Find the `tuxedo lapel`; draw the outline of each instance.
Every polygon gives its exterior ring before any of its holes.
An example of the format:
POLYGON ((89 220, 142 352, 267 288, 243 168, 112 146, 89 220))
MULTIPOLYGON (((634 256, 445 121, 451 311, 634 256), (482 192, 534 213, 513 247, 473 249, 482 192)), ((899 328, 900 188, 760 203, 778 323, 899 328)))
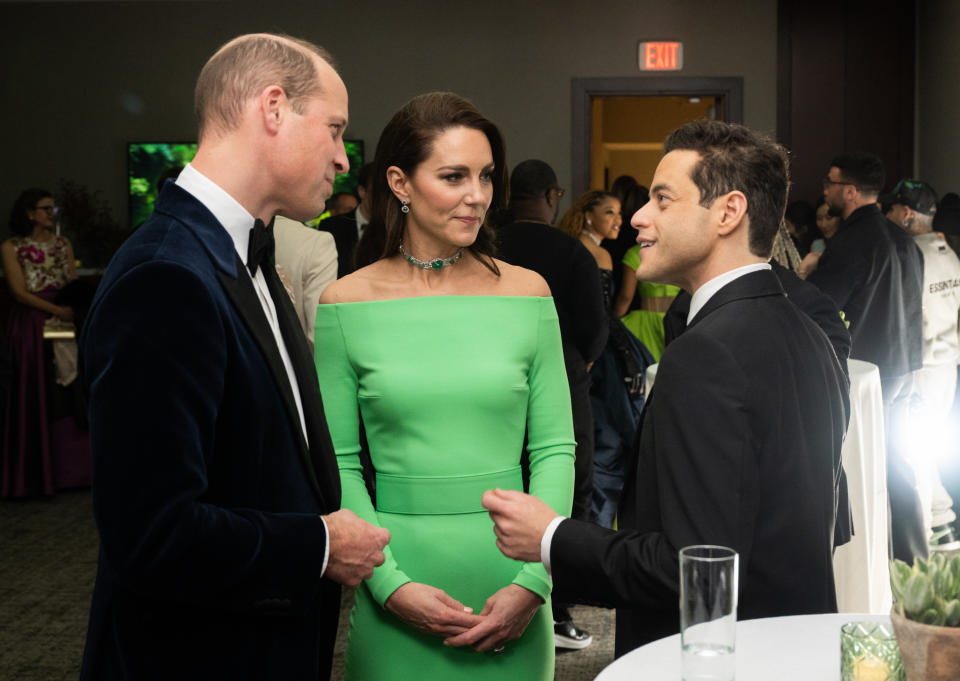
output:
POLYGON ((282 397, 285 409, 300 443, 300 455, 307 473, 309 482, 319 497, 323 498, 308 450, 291 386, 275 338, 264 313, 263 308, 250 277, 239 272, 246 268, 239 256, 235 254, 237 277, 218 270, 217 277, 264 356, 270 372, 282 397))
MULTIPOLYGON (((328 493, 323 493, 321 485, 316 486, 322 497, 334 506, 339 506, 339 496, 335 482, 339 480, 339 473, 334 456, 330 455, 333 449, 325 418, 316 370, 310 350, 292 302, 276 272, 272 257, 263 273, 276 309, 278 321, 287 351, 292 363, 299 388, 309 442, 310 468, 318 481, 323 481, 328 493)), ((299 431, 299 417, 297 423, 299 431)))

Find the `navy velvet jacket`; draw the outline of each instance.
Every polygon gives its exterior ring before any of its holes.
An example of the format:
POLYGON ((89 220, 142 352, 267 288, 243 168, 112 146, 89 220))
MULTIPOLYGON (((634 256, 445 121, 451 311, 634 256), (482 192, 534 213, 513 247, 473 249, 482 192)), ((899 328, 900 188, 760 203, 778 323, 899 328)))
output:
MULTIPOLYGON (((251 281, 242 268, 230 236, 202 204, 175 184, 168 182, 157 201, 154 215, 129 238, 107 267, 80 338, 82 374, 90 399, 90 427, 94 465, 93 504, 101 545, 81 679, 328 679, 339 606, 338 585, 320 577, 327 538, 320 514, 336 511, 340 503, 339 477, 316 382, 299 380, 309 440, 307 445, 279 353, 251 281)), ((308 353, 305 340, 287 344, 290 354, 308 353)))

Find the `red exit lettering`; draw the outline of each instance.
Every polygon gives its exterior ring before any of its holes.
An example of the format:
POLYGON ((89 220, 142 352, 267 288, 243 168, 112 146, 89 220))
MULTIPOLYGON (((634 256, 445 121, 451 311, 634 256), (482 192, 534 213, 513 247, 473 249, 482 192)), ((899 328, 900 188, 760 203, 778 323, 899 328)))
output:
POLYGON ((641 42, 640 47, 640 70, 682 70, 682 43, 676 42, 641 42))

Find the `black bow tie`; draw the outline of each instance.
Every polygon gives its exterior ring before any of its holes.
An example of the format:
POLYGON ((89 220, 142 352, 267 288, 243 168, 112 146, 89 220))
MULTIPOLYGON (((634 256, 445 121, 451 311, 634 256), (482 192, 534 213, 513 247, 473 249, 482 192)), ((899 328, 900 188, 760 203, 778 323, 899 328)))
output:
POLYGON ((273 231, 273 220, 267 225, 257 218, 250 232, 248 247, 247 266, 252 277, 256 274, 257 268, 273 261, 275 246, 273 231))

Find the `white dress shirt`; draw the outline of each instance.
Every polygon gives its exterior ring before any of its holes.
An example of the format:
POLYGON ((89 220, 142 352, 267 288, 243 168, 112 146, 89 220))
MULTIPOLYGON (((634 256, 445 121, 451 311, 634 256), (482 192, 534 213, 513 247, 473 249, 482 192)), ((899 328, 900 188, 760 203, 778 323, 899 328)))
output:
MULTIPOLYGON (((730 270, 708 281, 695 291, 692 296, 689 313, 687 319, 688 324, 710 299, 715 294, 722 288, 734 280, 752 272, 772 269, 769 263, 755 263, 730 270)), ((552 578, 552 573, 550 561, 550 554, 552 539, 557 528, 566 517, 558 517, 553 519, 547 527, 541 540, 541 561, 548 575, 552 578)))
POLYGON ((728 271, 712 279, 705 283, 692 294, 687 320, 688 325, 696 315, 716 292, 734 280, 752 272, 772 269, 768 262, 742 266, 728 271))
MULTIPOLYGON (((241 204, 220 187, 189 164, 187 164, 176 180, 176 184, 193 196, 209 210, 225 229, 233 241, 236 251, 245 264, 247 259, 250 231, 253 227, 255 219, 241 204)), ((309 444, 299 387, 289 354, 282 337, 274 303, 271 297, 261 267, 251 279, 273 334, 291 386, 305 440, 309 444)), ((328 532, 321 576, 326 571, 329 555, 329 535, 328 532)), ((243 266, 237 276, 249 276, 249 269, 243 266)))

